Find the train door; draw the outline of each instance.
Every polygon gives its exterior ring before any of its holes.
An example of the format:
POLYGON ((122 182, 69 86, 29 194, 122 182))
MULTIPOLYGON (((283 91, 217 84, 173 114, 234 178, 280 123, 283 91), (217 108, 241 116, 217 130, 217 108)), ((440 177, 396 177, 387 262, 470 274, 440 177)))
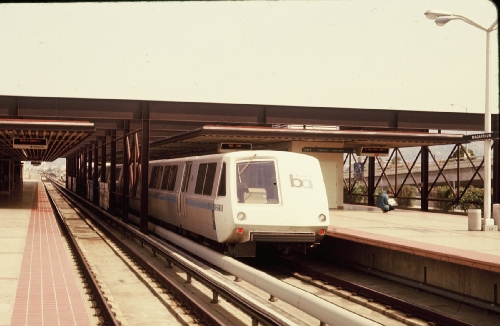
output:
POLYGON ((186 215, 186 198, 185 200, 186 193, 188 189, 189 179, 190 178, 192 162, 186 162, 184 166, 183 175, 181 183, 181 186, 178 193, 177 200, 177 211, 180 216, 185 217, 186 215))

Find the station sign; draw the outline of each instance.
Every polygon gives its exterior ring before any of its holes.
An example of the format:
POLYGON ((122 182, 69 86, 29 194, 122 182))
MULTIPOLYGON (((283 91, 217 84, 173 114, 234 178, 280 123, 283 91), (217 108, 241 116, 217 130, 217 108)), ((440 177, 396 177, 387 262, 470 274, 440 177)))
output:
POLYGON ((499 137, 499 132, 497 131, 495 132, 485 133, 481 134, 467 135, 463 136, 462 138, 467 141, 478 141, 488 139, 498 139, 499 137))
POLYGON ((252 148, 252 144, 250 143, 220 143, 218 149, 219 153, 236 151, 247 150, 251 150, 252 148))
POLYGON ((43 138, 14 138, 13 141, 13 148, 16 149, 47 149, 47 139, 43 138))
POLYGON ((41 165, 41 161, 31 161, 31 165, 34 166, 40 166, 41 165))
POLYGON ((303 147, 302 150, 302 152, 308 152, 327 153, 354 153, 354 149, 350 148, 336 148, 316 147, 303 147))
POLYGON ((389 148, 375 147, 362 147, 358 153, 359 156, 367 156, 371 157, 378 156, 388 156, 389 152, 389 148))

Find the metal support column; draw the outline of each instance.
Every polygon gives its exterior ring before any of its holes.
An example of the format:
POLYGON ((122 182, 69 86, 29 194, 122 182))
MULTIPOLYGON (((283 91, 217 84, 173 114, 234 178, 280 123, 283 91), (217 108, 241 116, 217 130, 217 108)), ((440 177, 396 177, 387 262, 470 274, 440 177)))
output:
POLYGON ((96 142, 94 149, 94 156, 93 177, 92 181, 93 185, 92 190, 91 188, 93 199, 92 197, 92 202, 94 205, 98 205, 99 201, 99 196, 98 189, 99 191, 98 185, 99 167, 99 163, 98 158, 99 160, 98 147, 98 143, 96 142))
POLYGON ((72 157, 69 164, 70 171, 69 178, 68 176, 68 172, 67 175, 69 189, 73 192, 74 192, 74 187, 76 164, 76 156, 75 156, 73 157, 72 157))
POLYGON ((500 143, 499 139, 495 139, 493 145, 493 179, 492 181, 493 203, 500 203, 500 161, 499 157, 500 153, 500 143))
POLYGON ((90 177, 91 172, 90 167, 88 169, 87 167, 91 165, 88 165, 89 156, 90 154, 90 161, 91 159, 91 153, 87 153, 87 151, 85 147, 84 149, 83 156, 83 160, 82 173, 84 177, 85 183, 85 184, 82 189, 83 189, 83 196, 87 196, 86 188, 87 182, 87 181, 90 177), (89 177, 87 177, 87 172, 88 174, 89 177))
MULTIPOLYGON (((500 139, 493 139, 493 163, 492 193, 493 197, 492 199, 492 203, 500 203, 500 139)), ((496 116, 496 120, 493 126, 493 131, 499 132, 500 128, 500 111, 496 116)))
POLYGON ((149 132, 150 130, 149 110, 149 106, 148 102, 142 102, 142 122, 141 153, 141 199, 140 224, 140 229, 143 234, 148 234, 148 180, 149 158, 149 141, 150 137, 149 132))
POLYGON ((101 142, 101 158, 100 162, 101 168, 100 181, 102 182, 106 182, 106 137, 103 137, 102 141, 101 142))
POLYGON ((422 146, 421 149, 421 211, 428 211, 428 201, 429 179, 429 150, 427 146, 422 146))
POLYGON ((129 193, 130 173, 130 169, 129 165, 130 159, 130 151, 128 139, 127 133, 128 135, 130 127, 130 122, 125 119, 123 129, 123 165, 122 170, 123 168, 122 177, 122 221, 128 224, 129 220, 128 216, 129 210, 129 193))
POLYGON ((82 164, 82 156, 83 152, 79 151, 78 154, 78 156, 76 160, 76 192, 80 197, 82 194, 82 172, 81 168, 82 164))
POLYGON ((105 198, 104 193, 105 189, 103 187, 101 190, 101 183, 106 183, 106 153, 106 138, 105 135, 102 139, 101 146, 101 157, 100 164, 101 166, 100 181, 98 185, 98 191, 99 195, 98 197, 99 201, 99 205, 102 207, 106 207, 104 205, 105 198), (103 192, 102 195, 102 199, 101 196, 101 191, 103 192))
POLYGON ((108 211, 111 215, 115 215, 116 205, 116 194, 115 196, 116 188, 116 130, 111 130, 110 159, 110 165, 109 192, 109 206, 108 211))
POLYGON ((87 199, 90 199, 92 194, 92 189, 90 189, 88 185, 90 184, 89 182, 93 180, 92 178, 93 170, 92 165, 93 167, 93 151, 92 147, 93 143, 92 141, 89 146, 85 149, 88 151, 88 160, 85 160, 86 169, 88 170, 88 175, 86 175, 86 186, 85 184, 86 190, 86 195, 85 195, 87 199))
MULTIPOLYGON (((493 189, 493 204, 500 204, 500 139, 494 139, 493 142, 493 184, 491 185, 493 189)), ((492 129, 498 132, 500 129, 500 110, 497 115, 496 123, 492 129)))
POLYGON ((72 191, 75 193, 78 193, 78 184, 77 180, 78 176, 78 157, 79 153, 77 152, 73 162, 73 184, 72 188, 73 187, 72 191))
POLYGON ((72 158, 67 158, 65 162, 66 172, 65 185, 66 189, 69 189, 69 184, 68 182, 71 171, 70 168, 72 158))
POLYGON ((371 206, 375 206, 375 157, 369 157, 368 160, 368 205, 371 206))

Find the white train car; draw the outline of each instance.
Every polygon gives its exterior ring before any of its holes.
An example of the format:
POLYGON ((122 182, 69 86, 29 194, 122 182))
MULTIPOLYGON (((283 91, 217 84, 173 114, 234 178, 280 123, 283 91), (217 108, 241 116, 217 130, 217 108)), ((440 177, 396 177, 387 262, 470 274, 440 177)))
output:
MULTIPOLYGON (((258 150, 260 151, 243 151, 166 160, 151 161, 149 167, 148 191, 149 197, 149 215, 165 223, 179 231, 226 245, 228 254, 238 257, 248 257, 255 256, 257 243, 271 244, 283 252, 293 249, 304 250, 308 247, 319 243, 324 236, 329 225, 329 212, 325 187, 318 160, 310 156, 296 153, 258 150)), ((130 207, 139 211, 139 201, 131 200, 130 207)))

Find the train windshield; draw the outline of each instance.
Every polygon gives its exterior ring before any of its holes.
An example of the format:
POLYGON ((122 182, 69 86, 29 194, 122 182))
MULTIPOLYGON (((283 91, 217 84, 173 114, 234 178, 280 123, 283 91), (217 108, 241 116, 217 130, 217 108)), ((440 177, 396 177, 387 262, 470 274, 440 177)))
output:
POLYGON ((264 161, 253 161, 254 156, 251 160, 237 163, 236 168, 237 175, 236 177, 238 202, 248 204, 279 204, 279 197, 277 185, 275 162, 270 160, 264 161))

